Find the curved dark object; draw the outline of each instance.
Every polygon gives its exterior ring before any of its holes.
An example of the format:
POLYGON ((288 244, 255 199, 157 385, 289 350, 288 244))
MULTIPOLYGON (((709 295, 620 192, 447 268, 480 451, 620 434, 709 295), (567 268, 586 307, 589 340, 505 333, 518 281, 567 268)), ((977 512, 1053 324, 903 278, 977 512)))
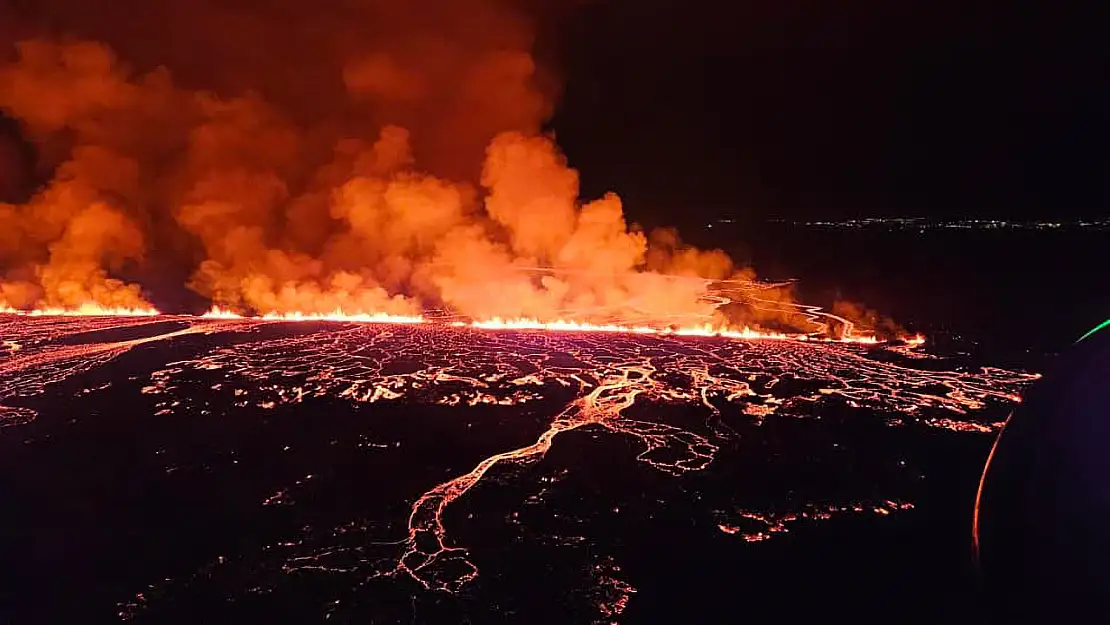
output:
POLYGON ((1022 404, 1014 411, 991 451, 981 482, 975 510, 974 540, 989 610, 997 623, 1110 623, 1110 320, 1084 335, 1057 363, 1054 370, 1030 389, 1022 404))

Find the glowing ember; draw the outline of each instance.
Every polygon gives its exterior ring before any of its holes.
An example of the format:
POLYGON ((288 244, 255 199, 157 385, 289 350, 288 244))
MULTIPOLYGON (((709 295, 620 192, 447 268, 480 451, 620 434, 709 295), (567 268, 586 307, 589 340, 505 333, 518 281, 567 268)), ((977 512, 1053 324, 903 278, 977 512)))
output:
POLYGON ((789 532, 791 525, 808 520, 826 520, 838 515, 851 514, 873 514, 888 517, 891 513, 914 509, 914 504, 907 502, 886 500, 879 502, 857 502, 846 505, 837 505, 809 506, 796 512, 786 513, 771 513, 739 510, 729 513, 719 513, 717 517, 730 519, 718 524, 718 530, 729 535, 737 535, 746 542, 761 542, 789 532))

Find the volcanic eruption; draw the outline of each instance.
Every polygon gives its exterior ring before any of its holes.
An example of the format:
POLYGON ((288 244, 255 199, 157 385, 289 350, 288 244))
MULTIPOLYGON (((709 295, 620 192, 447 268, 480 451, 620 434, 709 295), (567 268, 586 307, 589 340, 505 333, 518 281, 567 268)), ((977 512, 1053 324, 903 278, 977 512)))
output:
POLYGON ((725 315, 720 306, 754 290, 753 271, 736 267, 725 253, 686 246, 672 229, 647 233, 627 219, 617 194, 581 201, 578 175, 542 126, 555 105, 554 75, 533 56, 534 23, 521 9, 497 0, 330 3, 309 8, 292 3, 202 3, 185 11, 172 3, 125 2, 103 12, 58 1, 39 4, 15 21, 19 39, 0 71, 0 107, 36 147, 44 182, 26 203, 0 204, 0 307, 16 310, 128 314, 154 311, 161 293, 174 290, 185 275, 187 287, 211 302, 214 315, 249 314, 303 318, 415 319, 432 310, 490 325, 584 324, 749 332, 767 318, 799 331, 852 333, 844 318, 828 316, 816 326, 778 293, 775 306, 751 305, 740 324, 725 315), (63 37, 35 26, 60 23, 63 37), (730 289, 712 292, 714 281, 725 280, 730 289))

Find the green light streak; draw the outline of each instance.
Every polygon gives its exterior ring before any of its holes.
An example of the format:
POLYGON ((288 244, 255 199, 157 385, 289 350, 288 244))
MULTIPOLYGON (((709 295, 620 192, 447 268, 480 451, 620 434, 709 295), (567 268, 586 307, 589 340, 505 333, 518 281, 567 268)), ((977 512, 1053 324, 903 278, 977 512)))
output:
POLYGON ((1086 339, 1101 330, 1105 328, 1110 327, 1110 319, 1107 319, 1087 332, 1076 341, 1076 343, 1080 342, 1086 339))

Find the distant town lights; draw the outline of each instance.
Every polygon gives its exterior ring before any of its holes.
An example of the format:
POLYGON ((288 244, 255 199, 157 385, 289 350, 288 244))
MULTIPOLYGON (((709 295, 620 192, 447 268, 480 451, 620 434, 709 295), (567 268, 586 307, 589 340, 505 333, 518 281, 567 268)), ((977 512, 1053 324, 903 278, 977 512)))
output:
MULTIPOLYGON (((1075 230, 1110 230, 1110 219, 1056 220, 1050 221, 1044 220, 1016 221, 996 219, 980 219, 948 220, 917 217, 871 217, 865 218, 838 220, 820 220, 798 221, 776 218, 767 220, 770 222, 798 227, 836 229, 868 229, 907 230, 921 232, 928 230, 1075 230)), ((716 224, 732 224, 736 221, 732 219, 718 219, 705 226, 710 229, 716 224)))

